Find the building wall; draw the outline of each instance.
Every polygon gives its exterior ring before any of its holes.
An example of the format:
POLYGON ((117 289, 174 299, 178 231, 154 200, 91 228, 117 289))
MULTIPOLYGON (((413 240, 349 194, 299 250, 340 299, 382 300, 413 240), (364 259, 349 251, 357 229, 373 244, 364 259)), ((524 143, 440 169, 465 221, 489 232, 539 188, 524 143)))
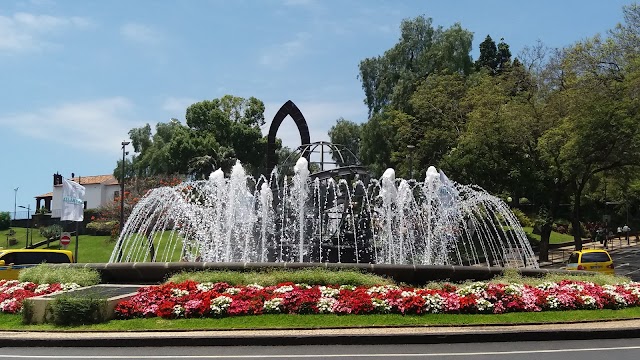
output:
MULTIPOLYGON (((113 201, 115 192, 119 191, 119 185, 110 185, 106 186, 101 184, 86 184, 85 187, 85 200, 87 204, 86 209, 95 209, 113 201)), ((59 213, 62 208, 62 186, 55 186, 53 190, 53 197, 51 209, 54 214, 59 213)))

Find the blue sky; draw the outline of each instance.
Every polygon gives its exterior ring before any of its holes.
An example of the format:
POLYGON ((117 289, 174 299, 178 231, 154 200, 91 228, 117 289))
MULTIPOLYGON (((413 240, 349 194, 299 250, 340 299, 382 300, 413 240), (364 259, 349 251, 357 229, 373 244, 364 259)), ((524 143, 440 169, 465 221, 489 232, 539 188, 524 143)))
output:
MULTIPOLYGON (((366 121, 367 111, 358 75, 358 63, 365 58, 380 55, 398 41, 400 20, 424 14, 446 28, 457 22, 474 33, 474 59, 478 53, 478 45, 488 33, 497 41, 503 37, 515 55, 540 40, 550 47, 562 47, 612 28, 622 20, 622 6, 634 2, 621 0, 544 0, 530 1, 334 0, 112 0, 108 1, 66 0, 0 0, 0 152, 2 156, 2 175, 0 179, 0 211, 14 211, 14 196, 18 205, 35 207, 35 196, 52 191, 52 173, 58 172, 67 178, 73 173, 83 176, 110 174, 121 156, 120 144, 131 128, 168 121, 172 117, 183 120, 186 107, 192 103, 229 94, 245 97, 254 96, 265 102, 267 122, 264 133, 278 108, 289 98, 298 105, 309 123, 312 141, 326 140, 328 130, 339 116, 357 122, 366 121)), ((294 122, 287 118, 278 134, 289 147, 299 146, 294 122)))

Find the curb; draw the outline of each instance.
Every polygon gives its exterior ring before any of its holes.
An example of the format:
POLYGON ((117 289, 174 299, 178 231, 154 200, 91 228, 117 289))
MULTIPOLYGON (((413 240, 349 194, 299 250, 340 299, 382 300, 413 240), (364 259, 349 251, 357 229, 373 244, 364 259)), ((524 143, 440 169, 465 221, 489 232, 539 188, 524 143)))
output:
POLYGON ((460 327, 363 328, 351 329, 287 330, 265 330, 158 332, 68 332, 61 333, 47 332, 0 332, 0 347, 26 347, 30 346, 43 347, 150 347, 209 346, 251 346, 308 345, 373 345, 501 342, 607 339, 640 338, 640 321, 617 321, 598 324, 532 325, 460 327))

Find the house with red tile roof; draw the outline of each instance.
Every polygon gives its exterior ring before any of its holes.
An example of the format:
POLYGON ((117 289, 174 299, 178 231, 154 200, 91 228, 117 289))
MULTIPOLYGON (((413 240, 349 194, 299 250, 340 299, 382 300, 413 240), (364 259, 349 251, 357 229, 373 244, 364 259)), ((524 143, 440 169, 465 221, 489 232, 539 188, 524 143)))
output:
MULTIPOLYGON (((85 209, 94 209, 99 208, 113 201, 120 196, 120 185, 118 180, 112 175, 96 175, 94 176, 82 176, 72 177, 71 180, 85 187, 85 201, 84 205, 85 209)), ((53 174, 53 191, 35 197, 37 206, 36 210, 45 207, 50 212, 52 218, 59 218, 61 214, 62 204, 62 175, 58 174, 53 174)))

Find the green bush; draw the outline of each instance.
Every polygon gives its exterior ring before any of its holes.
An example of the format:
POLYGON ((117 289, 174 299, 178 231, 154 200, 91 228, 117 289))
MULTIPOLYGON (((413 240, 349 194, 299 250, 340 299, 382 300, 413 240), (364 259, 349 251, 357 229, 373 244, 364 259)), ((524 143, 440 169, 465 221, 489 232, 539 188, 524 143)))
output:
POLYGON ((43 227, 40 228, 40 234, 45 238, 51 240, 59 239, 63 231, 63 229, 61 225, 55 224, 54 225, 43 227))
POLYGON ((331 270, 319 268, 310 268, 312 269, 290 270, 269 270, 257 272, 217 271, 199 271, 181 272, 169 278, 168 281, 178 283, 188 280, 192 280, 198 282, 225 282, 234 286, 239 285, 258 284, 264 286, 276 285, 279 283, 287 282, 302 283, 310 285, 352 285, 373 286, 378 285, 393 284, 392 280, 372 274, 359 272, 354 270, 331 270))
POLYGON ((75 283, 81 286, 92 286, 100 283, 100 275, 97 270, 85 268, 56 267, 46 264, 41 264, 34 267, 27 268, 20 271, 19 280, 23 282, 31 282, 39 284, 66 283, 75 283))
POLYGON ((96 298, 89 296, 79 297, 75 297, 71 295, 62 295, 54 298, 48 306, 46 321, 51 322, 58 326, 84 325, 100 323, 106 321, 106 311, 107 301, 104 299, 96 298))
POLYGON ((86 225, 87 231, 92 235, 110 235, 112 231, 118 224, 116 221, 92 221, 86 225))
POLYGON ((9 229, 11 221, 11 217, 9 212, 0 212, 0 230, 4 230, 9 229))
POLYGON ((517 208, 512 208, 511 210, 516 217, 520 223, 521 227, 533 227, 534 224, 532 220, 521 210, 517 208))

